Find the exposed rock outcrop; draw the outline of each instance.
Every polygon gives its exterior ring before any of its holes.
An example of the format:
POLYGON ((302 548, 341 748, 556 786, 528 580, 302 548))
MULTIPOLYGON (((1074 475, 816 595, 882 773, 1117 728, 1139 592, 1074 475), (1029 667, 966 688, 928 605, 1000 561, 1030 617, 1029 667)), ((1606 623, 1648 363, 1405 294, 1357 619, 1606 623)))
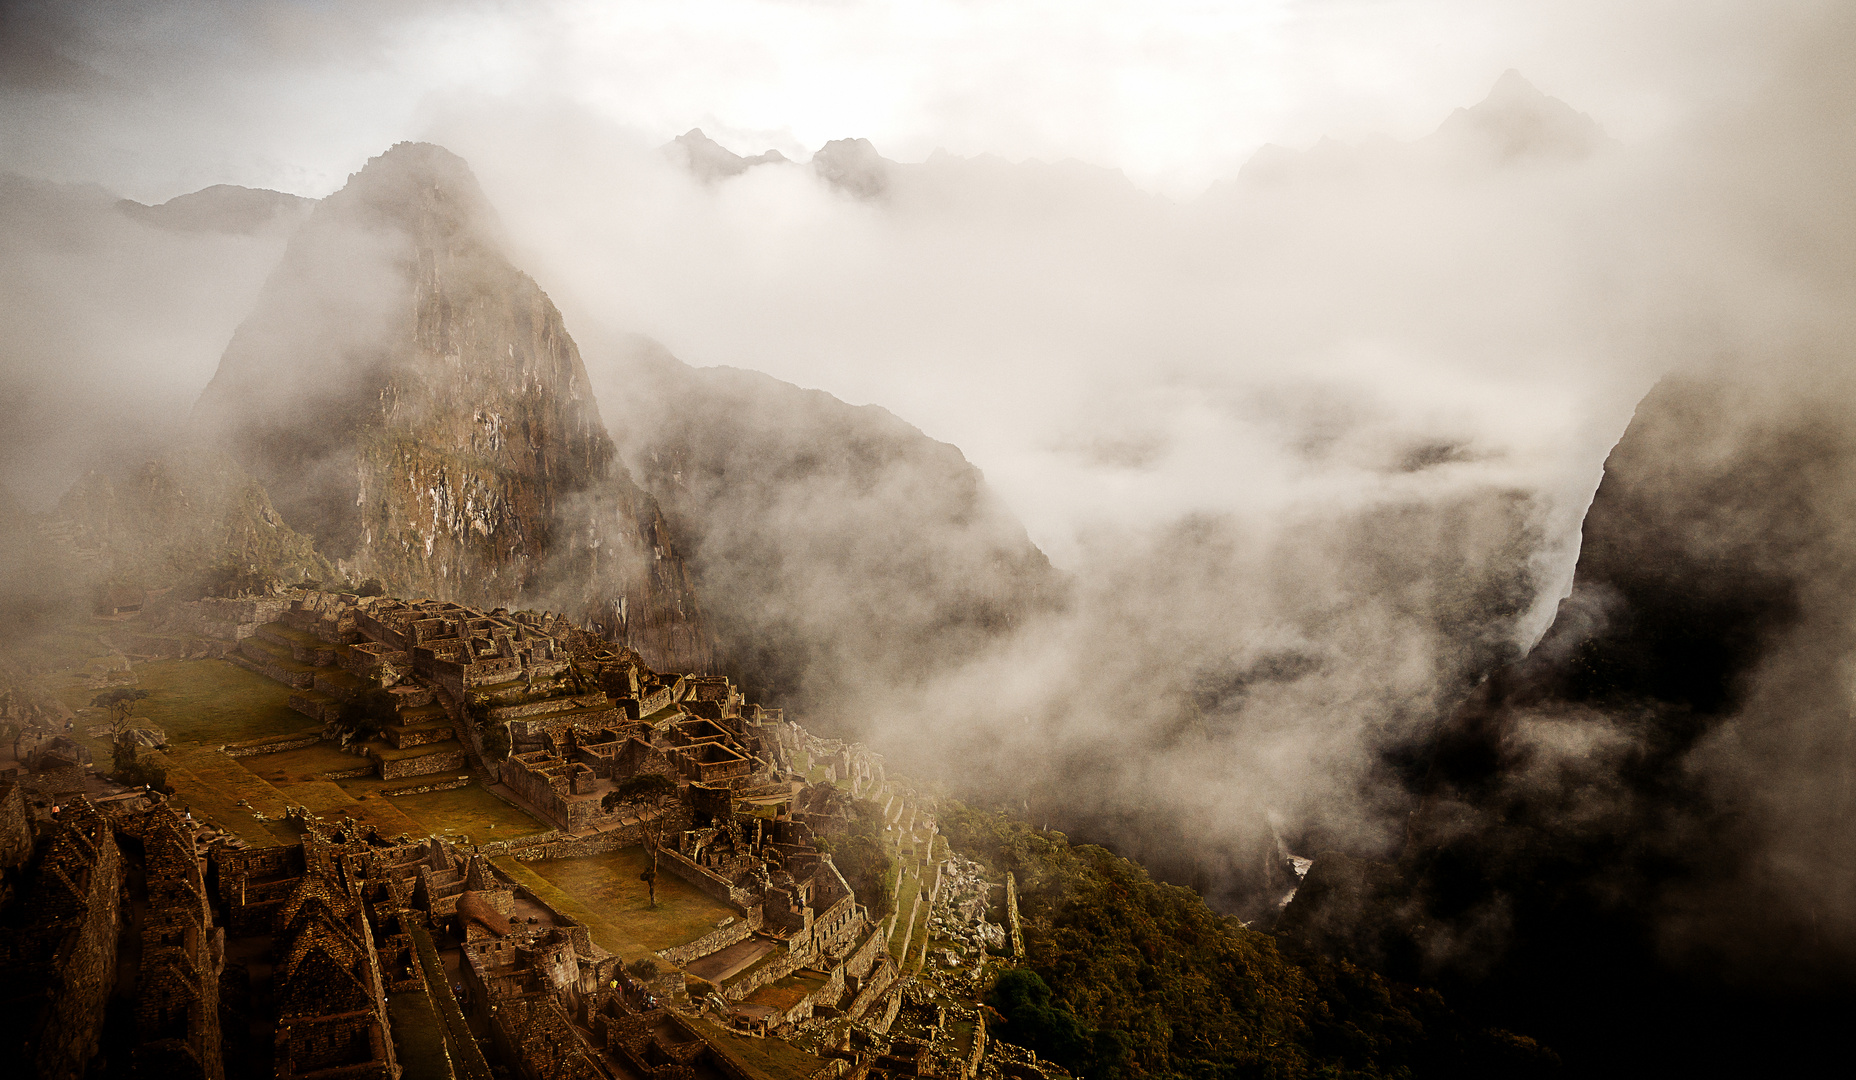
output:
POLYGON ((789 160, 777 150, 769 150, 757 155, 746 157, 730 151, 705 135, 699 128, 694 128, 663 146, 663 151, 673 160, 687 168, 692 174, 706 181, 714 181, 740 175, 756 165, 784 163, 789 160))
POLYGON ((711 659, 707 632, 669 529, 652 500, 632 483, 604 427, 577 348, 549 297, 503 255, 491 209, 464 161, 437 146, 405 143, 374 159, 310 216, 231 343, 192 416, 197 439, 222 448, 264 486, 285 524, 302 533, 348 578, 380 577, 398 591, 483 605, 548 606, 568 611, 667 670, 705 670, 711 659))

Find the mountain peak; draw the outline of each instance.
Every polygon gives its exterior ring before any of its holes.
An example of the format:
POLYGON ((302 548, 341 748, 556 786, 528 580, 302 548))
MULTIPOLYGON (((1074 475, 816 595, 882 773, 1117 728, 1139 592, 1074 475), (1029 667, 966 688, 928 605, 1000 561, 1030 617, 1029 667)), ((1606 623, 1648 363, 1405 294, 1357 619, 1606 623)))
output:
POLYGON ((813 156, 811 164, 815 172, 834 186, 863 198, 874 198, 888 189, 894 163, 880 156, 873 144, 866 138, 846 138, 828 142, 813 156))
POLYGON ((716 181, 741 174, 756 165, 782 163, 789 160, 777 150, 769 150, 749 158, 734 153, 708 137, 700 128, 693 128, 664 145, 662 151, 704 181, 716 181))
POLYGON ((1525 160, 1575 160, 1585 158, 1611 141, 1592 117, 1539 90, 1515 69, 1505 70, 1482 101, 1470 108, 1459 108, 1438 128, 1437 137, 1490 151, 1502 163, 1525 160))
POLYGON ((495 217, 468 164, 440 146, 403 142, 371 161, 313 211, 230 343, 193 413, 196 430, 259 480, 283 520, 349 577, 378 577, 400 591, 488 606, 534 604, 568 610, 581 623, 644 652, 657 667, 703 671, 709 663, 708 636, 656 504, 633 484, 600 417, 582 358, 557 308, 484 229, 495 217))
POLYGON ((495 214, 466 160, 435 143, 401 142, 366 162, 362 169, 350 175, 344 187, 324 200, 332 214, 367 220, 380 225, 392 224, 414 235, 481 231, 492 235, 499 228, 495 214))

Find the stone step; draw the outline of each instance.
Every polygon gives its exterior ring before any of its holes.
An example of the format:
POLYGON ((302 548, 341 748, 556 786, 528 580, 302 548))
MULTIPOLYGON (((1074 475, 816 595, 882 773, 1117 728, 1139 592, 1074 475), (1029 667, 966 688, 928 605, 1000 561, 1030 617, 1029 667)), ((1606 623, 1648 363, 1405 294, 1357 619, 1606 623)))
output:
POLYGON ((369 753, 378 762, 378 774, 383 780, 450 772, 464 774, 469 767, 467 754, 462 744, 453 739, 401 751, 384 745, 376 746, 370 744, 369 753))
POLYGON ((289 708, 305 716, 326 724, 337 722, 340 718, 342 703, 336 699, 313 689, 298 689, 290 695, 287 702, 289 708))
POLYGON ((253 637, 241 642, 238 651, 227 653, 227 659, 294 689, 309 689, 313 685, 315 668, 297 663, 276 645, 253 637))
POLYGON ((409 749, 455 739, 456 735, 453 725, 447 720, 413 725, 393 725, 382 730, 382 738, 395 749, 409 749))
POLYGON ((314 690, 342 702, 354 701, 369 687, 367 682, 347 671, 336 668, 317 670, 312 686, 314 690))
POLYGON ((327 667, 336 664, 339 648, 285 624, 273 622, 260 625, 253 635, 287 651, 295 662, 316 667, 327 667))

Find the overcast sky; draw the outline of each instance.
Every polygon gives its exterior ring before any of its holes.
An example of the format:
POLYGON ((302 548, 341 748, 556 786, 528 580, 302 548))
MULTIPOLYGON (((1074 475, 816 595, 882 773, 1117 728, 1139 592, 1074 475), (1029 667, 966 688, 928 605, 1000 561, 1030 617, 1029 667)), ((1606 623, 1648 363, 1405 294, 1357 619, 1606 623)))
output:
POLYGON ((828 139, 862 135, 895 160, 920 160, 934 150, 1085 161, 1121 169, 1142 186, 1183 198, 1232 171, 1266 141, 1303 147, 1324 136, 1415 138, 1454 108, 1475 101, 1510 66, 1596 117, 1615 137, 1648 139, 1694 113, 1746 95, 1744 53, 1762 48, 1802 4, 1587 0, 1145 0, 1136 4, 1077 0, 969 0, 437 3, 409 0, 215 3, 143 1, 5 4, 0 167, 50 178, 94 181, 148 201, 223 181, 324 196, 365 158, 398 139, 417 136, 455 98, 552 100, 659 139, 699 126, 738 151, 775 147, 802 159, 828 139))
MULTIPOLYGON (((468 158, 508 225, 517 259, 558 302, 596 370, 615 334, 643 331, 692 363, 738 365, 893 411, 977 462, 1053 558, 1073 564, 1079 535, 1096 526, 1238 510, 1271 517, 1289 503, 1389 491, 1380 457, 1422 442, 1469 447, 1452 483, 1511 483, 1554 492, 1565 539, 1636 396, 1668 361, 1666 308, 1697 308, 1682 274, 1719 259, 1653 259, 1706 221, 1645 223, 1668 203, 1665 143, 1756 96, 1780 53, 1835 4, 1576 0, 1250 0, 1246 2, 638 2, 431 3, 420 0, 212 3, 145 1, 0 6, 0 170, 101 186, 149 203, 220 182, 324 196, 396 140, 434 138, 468 158), (1270 142, 1304 150, 1327 136, 1365 149, 1423 137, 1512 68, 1596 121, 1625 151, 1574 173, 1507 174, 1470 184, 1373 174, 1174 213, 1270 142), (1046 174, 1022 191, 1001 174, 971 174, 872 206, 841 196, 799 168, 705 186, 671 170, 654 148, 694 126, 744 154, 773 147, 802 162, 827 139, 866 136, 891 160, 922 161, 937 149, 1118 168, 1153 199, 1117 194, 1079 174, 1046 174), (1311 465, 1306 446, 1331 443, 1341 415, 1358 445, 1311 465)), ((210 375, 233 324, 199 317, 190 324, 192 352, 135 355, 152 331, 124 323, 110 362, 149 381, 171 374, 176 416, 210 375)))

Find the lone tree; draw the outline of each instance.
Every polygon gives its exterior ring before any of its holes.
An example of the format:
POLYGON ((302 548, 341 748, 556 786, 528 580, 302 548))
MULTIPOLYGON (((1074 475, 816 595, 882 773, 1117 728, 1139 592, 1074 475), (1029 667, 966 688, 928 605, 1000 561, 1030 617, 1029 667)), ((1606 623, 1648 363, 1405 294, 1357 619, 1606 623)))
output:
POLYGON ((109 709, 110 717, 112 775, 120 781, 130 784, 142 783, 166 790, 166 772, 153 762, 142 759, 138 742, 130 722, 130 715, 135 702, 149 697, 148 690, 119 688, 95 696, 91 706, 109 709))
POLYGON ((625 779, 602 798, 602 809, 609 812, 619 804, 633 805, 640 810, 641 829, 650 858, 650 865, 639 877, 647 883, 650 908, 655 909, 655 883, 657 879, 659 854, 670 823, 669 809, 677 798, 677 786, 664 776, 657 774, 639 774, 625 779))
POLYGON ((493 720, 490 712, 491 700, 481 692, 470 692, 466 704, 466 714, 479 732, 482 755, 490 761, 501 762, 510 756, 512 749, 510 732, 507 723, 493 720))
POLYGON ((144 689, 117 688, 97 695, 92 699, 91 706, 108 709, 112 729, 125 725, 135 702, 146 699, 150 693, 144 689))

